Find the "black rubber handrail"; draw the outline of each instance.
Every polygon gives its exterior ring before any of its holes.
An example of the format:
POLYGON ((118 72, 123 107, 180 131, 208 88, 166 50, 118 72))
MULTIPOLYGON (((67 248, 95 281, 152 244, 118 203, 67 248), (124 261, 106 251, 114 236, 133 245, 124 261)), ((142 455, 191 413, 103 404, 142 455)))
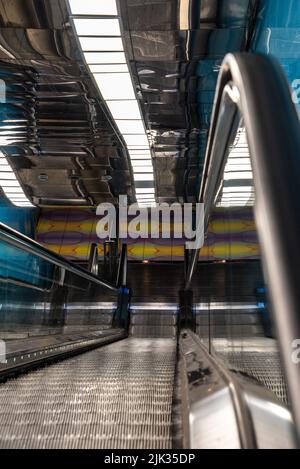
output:
MULTIPOLYGON (((298 279, 300 274, 300 125, 295 106, 292 101, 290 89, 284 73, 277 61, 269 56, 257 54, 230 54, 225 57, 219 77, 206 156, 201 190, 199 198, 205 205, 205 218, 207 223, 228 151, 228 145, 237 126, 237 116, 242 116, 247 135, 256 195, 256 201, 254 209, 261 249, 263 265, 274 317, 297 433, 300 442, 300 365, 293 356, 297 342, 300 338, 300 288, 298 279)), ((188 269, 186 287, 190 286, 193 274, 197 264, 199 251, 193 251, 188 269)))
POLYGON ((37 242, 31 239, 23 234, 18 232, 4 224, 0 222, 0 240, 1 240, 21 250, 29 253, 45 260, 82 278, 103 287, 117 292, 119 290, 113 285, 100 279, 95 275, 75 265, 53 252, 47 249, 37 242))

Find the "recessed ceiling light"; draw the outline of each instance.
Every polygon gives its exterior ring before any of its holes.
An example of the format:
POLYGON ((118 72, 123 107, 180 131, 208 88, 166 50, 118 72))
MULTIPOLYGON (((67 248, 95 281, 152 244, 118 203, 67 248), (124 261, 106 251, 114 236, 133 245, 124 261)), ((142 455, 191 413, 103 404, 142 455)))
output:
POLYGON ((116 123, 119 129, 122 134, 145 134, 145 130, 144 125, 142 120, 141 119, 139 120, 116 120, 116 123))
POLYGON ((0 179, 3 180, 16 180, 16 177, 13 171, 7 171, 5 172, 0 172, 0 179))
POLYGON ((69 3, 72 14, 77 15, 109 15, 113 16, 118 14, 116 2, 115 0, 69 0, 69 3))
POLYGON ((130 156, 130 159, 133 161, 139 160, 144 161, 152 161, 151 154, 149 151, 148 155, 138 154, 131 154, 131 152, 129 152, 130 156))
POLYGON ((127 64, 92 64, 88 66, 92 73, 128 73, 128 68, 127 64))
POLYGON ((154 166, 152 165, 152 161, 151 159, 147 159, 145 160, 133 160, 132 163, 133 168, 140 168, 154 166))
POLYGON ((76 31, 79 36, 121 36, 120 24, 118 19, 88 18, 74 18, 74 23, 76 31))
POLYGON ((246 172, 233 172, 225 173, 224 178, 224 180, 246 180, 251 179, 253 178, 253 174, 252 172, 248 172, 244 171, 246 172))
POLYGON ((88 64, 125 64, 126 62, 125 54, 122 52, 83 52, 84 56, 87 63, 88 64))
POLYGON ((135 95, 130 74, 122 73, 114 73, 110 74, 95 74, 94 77, 102 95, 105 100, 121 100, 123 99, 128 100, 135 99, 135 95))
POLYGON ((107 100, 107 104, 110 111, 115 120, 120 119, 141 119, 141 115, 140 110, 138 104, 136 100, 111 101, 107 100))
POLYGON ((151 153, 150 149, 132 149, 129 151, 130 155, 146 155, 144 156, 150 155, 151 157, 151 153))
POLYGON ((137 194, 153 194, 154 196, 154 188, 137 188, 135 189, 136 193, 137 194))
POLYGON ((142 199, 149 200, 154 200, 154 195, 152 198, 150 193, 150 195, 148 194, 138 194, 137 197, 138 200, 144 200, 142 199))
POLYGON ((0 184, 5 191, 6 186, 7 188, 12 187, 19 187, 20 185, 18 181, 17 181, 15 177, 14 180, 12 180, 0 179, 0 184))
POLYGON ((5 165, 1 163, 3 162, 0 159, 0 172, 4 172, 3 171, 5 172, 12 171, 12 170, 9 164, 5 165))
POLYGON ((154 181, 154 178, 153 173, 148 173, 150 174, 144 173, 137 173, 133 175, 135 176, 134 177, 135 181, 154 181))
POLYGON ((79 37, 79 41, 81 45, 81 47, 84 52, 93 51, 124 51, 123 41, 121 37, 113 37, 109 38, 103 37, 97 37, 79 37))
POLYGON ((141 146, 143 146, 144 144, 145 147, 149 146, 149 142, 147 137, 144 133, 144 135, 123 135, 123 137, 125 141, 129 148, 132 145, 141 146))
POLYGON ((250 192, 251 190, 254 191, 254 187, 250 186, 238 186, 226 187, 227 186, 223 187, 223 193, 230 193, 234 191, 243 192, 250 192))
POLYGON ((153 173, 153 166, 151 165, 148 168, 147 166, 139 167, 141 166, 137 167, 133 166, 134 176, 139 173, 153 173))

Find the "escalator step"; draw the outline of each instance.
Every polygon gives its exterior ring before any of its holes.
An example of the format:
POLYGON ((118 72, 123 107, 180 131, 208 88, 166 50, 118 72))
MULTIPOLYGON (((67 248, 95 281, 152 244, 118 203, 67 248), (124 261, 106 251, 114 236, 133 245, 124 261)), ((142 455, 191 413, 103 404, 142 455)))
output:
POLYGON ((129 338, 22 376, 8 381, 0 386, 0 448, 158 448, 171 448, 171 421, 176 342, 172 339, 143 339, 129 338))

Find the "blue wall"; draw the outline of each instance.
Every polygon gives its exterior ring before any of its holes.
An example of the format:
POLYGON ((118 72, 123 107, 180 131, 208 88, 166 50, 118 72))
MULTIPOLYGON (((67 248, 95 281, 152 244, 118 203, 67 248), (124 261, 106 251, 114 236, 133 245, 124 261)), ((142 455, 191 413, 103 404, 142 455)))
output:
POLYGON ((300 0, 261 0, 256 31, 251 50, 271 55, 277 58, 283 67, 292 89, 293 93, 293 100, 297 107, 300 115, 300 0))

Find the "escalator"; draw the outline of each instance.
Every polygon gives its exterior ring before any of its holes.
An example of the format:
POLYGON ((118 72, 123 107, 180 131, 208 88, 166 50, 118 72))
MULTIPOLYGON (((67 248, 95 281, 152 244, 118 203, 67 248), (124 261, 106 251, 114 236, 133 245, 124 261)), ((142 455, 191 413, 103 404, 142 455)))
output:
MULTIPOLYGON (((254 300, 255 292, 242 291, 240 279, 236 292, 227 294, 235 278, 233 272, 243 270, 239 264, 231 263, 205 265, 198 262, 198 251, 188 253, 185 271, 179 279, 178 266, 169 268, 166 292, 162 286, 164 274, 159 277, 154 267, 151 281, 149 268, 143 282, 139 266, 135 279, 133 268, 127 270, 126 246, 122 248, 118 267, 116 281, 100 279, 94 264, 97 260, 94 254, 88 270, 78 267, 4 225, 0 225, 0 239, 9 255, 1 267, 7 269, 1 279, 3 337, 6 341, 6 355, 0 366, 0 448, 152 448, 294 448, 299 446, 299 410, 296 400, 299 390, 299 369, 290 359, 290 345, 300 334, 298 308, 300 300, 295 275, 299 272, 298 237, 300 212, 297 205, 300 182, 300 170, 296 165, 300 146, 299 122, 281 72, 273 61, 257 56, 237 54, 226 58, 221 70, 204 171, 204 180, 199 199, 205 203, 205 229, 213 209, 223 204, 230 209, 239 201, 245 202, 245 195, 236 196, 236 187, 249 187, 247 203, 256 202, 256 217, 262 252, 261 277, 265 279, 266 297, 254 300), (249 144, 248 156, 254 171, 247 169, 247 185, 228 184, 228 159, 246 131, 249 144), (271 105, 274 101, 286 117, 279 122, 272 118, 271 105), (215 287, 217 273, 223 281, 225 294, 215 287), (280 221, 291 234, 286 241, 280 221), (294 169, 288 188, 286 182, 291 168, 294 169), (276 195, 280 184, 282 201, 276 195), (139 291, 138 284, 148 291, 139 291)), ((245 273, 249 281, 251 268, 248 264, 245 273)))
POLYGON ((0 411, 1 427, 0 448, 123 448, 172 448, 171 427, 172 401, 176 344, 174 339, 146 339, 130 337, 115 344, 108 345, 9 381, 0 387, 1 406, 0 411))

